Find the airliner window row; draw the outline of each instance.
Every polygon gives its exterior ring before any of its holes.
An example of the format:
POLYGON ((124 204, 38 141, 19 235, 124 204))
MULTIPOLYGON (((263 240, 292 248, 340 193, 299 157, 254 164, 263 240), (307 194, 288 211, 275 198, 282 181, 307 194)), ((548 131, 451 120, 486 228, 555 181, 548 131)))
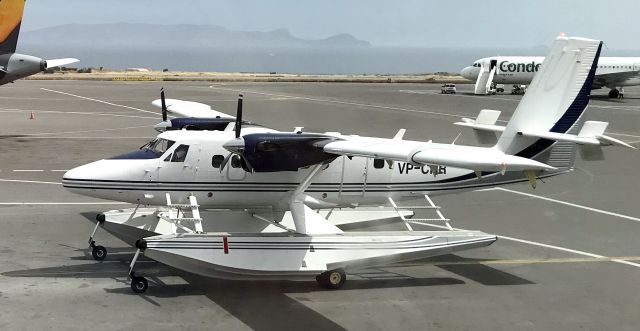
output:
POLYGON ((632 69, 632 66, 598 66, 598 68, 606 68, 623 69, 632 69))
MULTIPOLYGON (((632 66, 598 66, 598 68, 604 68, 621 69, 632 69, 632 66)), ((481 64, 479 63, 475 63, 474 62, 473 67, 481 67, 481 64)))

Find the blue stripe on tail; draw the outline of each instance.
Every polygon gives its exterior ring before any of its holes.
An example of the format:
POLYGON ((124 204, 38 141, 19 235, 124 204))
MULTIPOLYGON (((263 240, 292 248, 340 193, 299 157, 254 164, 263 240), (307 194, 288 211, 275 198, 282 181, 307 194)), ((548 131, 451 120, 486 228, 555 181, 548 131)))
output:
MULTIPOLYGON (((578 120, 583 113, 587 106, 589 101, 589 97, 592 87, 602 47, 602 42, 600 42, 592 66, 586 79, 582 87, 571 104, 563 115, 549 131, 557 133, 566 133, 578 120)), ((553 145, 555 141, 546 139, 540 139, 515 155, 518 156, 528 158, 533 158, 546 150, 553 145)))

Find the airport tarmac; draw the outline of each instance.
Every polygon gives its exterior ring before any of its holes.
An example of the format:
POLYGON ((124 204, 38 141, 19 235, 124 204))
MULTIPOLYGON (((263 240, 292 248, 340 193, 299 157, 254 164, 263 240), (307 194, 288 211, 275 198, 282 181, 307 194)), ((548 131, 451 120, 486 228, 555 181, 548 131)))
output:
MULTIPOLYGON (((637 330, 640 320, 640 206, 638 200, 640 152, 614 147, 605 149, 606 161, 577 161, 576 171, 540 182, 534 191, 526 183, 495 189, 433 197, 456 227, 497 234, 501 238, 492 246, 405 265, 364 270, 352 276, 341 291, 322 290, 315 282, 237 281, 210 279, 181 272, 148 260, 138 263, 137 270, 151 279, 150 289, 143 295, 132 294, 126 276, 134 250, 99 229, 96 241, 110 250, 105 262, 95 262, 88 253, 87 242, 96 212, 130 206, 68 193, 59 183, 64 170, 95 160, 135 150, 157 134, 151 127, 160 121, 160 113, 149 104, 158 97, 161 85, 167 90, 167 97, 203 102, 222 112, 235 113, 237 93, 245 93, 245 119, 284 131, 303 125, 307 131, 326 131, 392 137, 399 128, 407 128, 406 138, 452 142, 462 130, 451 124, 463 117, 474 117, 481 108, 503 110, 500 120, 508 120, 521 97, 512 95, 472 96, 472 85, 459 85, 457 95, 440 95, 439 85, 417 84, 279 83, 134 82, 20 81, 0 88, 1 139, 0 176, 0 330, 40 329, 93 330, 147 329, 304 330, 348 329, 353 330, 637 330)), ((594 91, 587 118, 609 121, 608 134, 640 147, 640 87, 628 87, 624 101, 606 99, 606 90, 594 91)), ((475 143, 472 132, 464 131, 456 143, 475 143)))

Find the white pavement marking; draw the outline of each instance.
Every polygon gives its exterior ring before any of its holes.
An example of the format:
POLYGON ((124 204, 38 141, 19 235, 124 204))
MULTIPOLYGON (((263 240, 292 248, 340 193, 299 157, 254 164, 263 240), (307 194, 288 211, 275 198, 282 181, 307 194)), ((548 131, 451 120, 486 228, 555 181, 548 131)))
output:
POLYGON ((74 97, 87 100, 101 103, 113 106, 125 108, 134 110, 142 112, 149 113, 156 115, 159 115, 159 113, 151 111, 144 110, 139 108, 123 105, 113 103, 106 101, 101 100, 82 96, 65 92, 50 89, 44 88, 39 88, 42 90, 57 93, 74 97))
POLYGON ((443 116, 459 118, 470 117, 474 115, 460 115, 438 112, 405 108, 378 105, 336 100, 315 98, 307 97, 286 95, 280 94, 261 92, 227 88, 222 88, 214 86, 209 86, 210 89, 223 90, 235 92, 241 92, 268 96, 291 99, 299 99, 303 100, 321 102, 348 105, 369 108, 375 108, 393 110, 415 113, 422 113, 443 116))
POLYGON ((6 179, 0 179, 0 182, 8 182, 27 183, 43 184, 62 185, 62 183, 58 182, 39 181, 27 180, 6 179))
MULTIPOLYGON (((518 98, 506 98, 486 95, 477 95, 463 94, 469 92, 464 92, 460 93, 456 93, 455 97, 481 98, 484 99, 502 100, 519 102, 521 100, 518 98)), ((418 91, 414 90, 398 90, 401 92, 416 94, 426 94, 442 96, 447 97, 451 97, 451 95, 445 94, 431 90, 418 91)))
POLYGON ((17 112, 22 112, 26 113, 30 112, 39 113, 64 114, 83 115, 108 116, 130 118, 154 119, 158 119, 158 117, 143 116, 133 115, 127 115, 116 113, 102 113, 86 112, 64 111, 37 110, 16 109, 12 108, 0 108, 0 112, 4 113, 17 112))
POLYGON ((44 170, 38 169, 15 169, 11 171, 15 172, 44 172, 44 170))
POLYGON ((44 133, 26 134, 26 136, 32 136, 30 137, 39 136, 52 135, 61 134, 65 134, 86 133, 99 132, 116 131, 134 129, 145 128, 149 128, 152 126, 148 125, 143 125, 145 126, 134 126, 118 128, 100 129, 88 130, 74 131, 48 132, 44 133))
POLYGON ((607 132, 609 134, 623 136, 635 138, 640 138, 640 135, 635 135, 619 133, 607 132))
POLYGON ((119 137, 113 136, 109 137, 93 136, 22 136, 18 135, 13 138, 26 139, 86 139, 93 140, 98 139, 102 140, 107 139, 145 139, 147 140, 155 138, 153 137, 131 137, 133 136, 125 137, 119 137))
POLYGON ((523 192, 513 190, 500 187, 497 187, 493 190, 498 190, 516 194, 533 198, 539 199, 556 203, 568 206, 582 209, 611 216, 617 217, 633 221, 640 222, 640 218, 638 218, 626 215, 599 209, 577 204, 555 199, 523 192))
POLYGON ((69 170, 59 169, 54 169, 49 171, 53 172, 66 172, 69 170))
POLYGON ((130 203, 120 202, 0 202, 0 205, 131 205, 130 203))
MULTIPOLYGON (((562 251, 575 254, 580 255, 601 259, 607 259, 607 257, 603 255, 572 249, 560 246, 557 246, 538 242, 517 238, 508 236, 498 235, 496 234, 497 237, 504 240, 512 241, 526 244, 541 247, 562 251)), ((640 268, 640 264, 619 259, 611 259, 610 262, 618 263, 640 268)), ((420 223, 420 225, 444 229, 449 229, 448 227, 439 225, 431 224, 420 223)), ((458 228, 454 228, 454 230, 469 231, 467 230, 458 228)))

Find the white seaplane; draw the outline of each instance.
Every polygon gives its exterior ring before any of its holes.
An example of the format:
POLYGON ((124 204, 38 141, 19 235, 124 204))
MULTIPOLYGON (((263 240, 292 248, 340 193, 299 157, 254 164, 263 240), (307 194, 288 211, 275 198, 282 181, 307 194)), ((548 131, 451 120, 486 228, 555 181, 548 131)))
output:
POLYGON ((281 132, 242 121, 242 97, 235 117, 215 111, 203 104, 163 98, 152 103, 162 108, 164 121, 156 127, 161 133, 138 151, 90 163, 68 171, 63 178, 63 186, 77 194, 138 204, 136 208, 110 211, 98 215, 98 221, 89 241, 95 259, 104 259, 107 250, 93 240, 99 226, 138 249, 131 264, 132 289, 139 294, 148 288, 147 280, 132 271, 140 253, 171 266, 205 276, 239 278, 306 278, 313 276, 327 288, 339 288, 346 279, 345 270, 411 260, 489 245, 496 240, 496 236, 477 231, 459 231, 452 228, 428 195, 460 191, 524 181, 529 181, 534 188, 538 178, 566 173, 572 169, 578 148, 589 158, 602 157, 601 146, 612 144, 630 146, 604 134, 606 122, 585 121, 584 117, 602 43, 596 40, 559 37, 506 127, 495 125, 499 112, 483 110, 476 120, 466 120, 457 124, 474 129, 483 138, 502 132, 494 147, 478 147, 405 140, 401 129, 394 138, 362 137, 333 132, 305 133, 299 127, 292 132, 281 132), (343 224, 391 217, 397 211, 409 231, 353 232, 341 230, 343 224), (409 219, 412 213, 397 206, 396 202, 424 197, 439 216, 434 219, 409 219), (411 223, 428 223, 436 220, 445 222, 440 231, 412 231, 411 223), (394 207, 388 210, 363 210, 353 207, 389 205, 394 207), (168 112, 184 117, 167 120, 168 112))

